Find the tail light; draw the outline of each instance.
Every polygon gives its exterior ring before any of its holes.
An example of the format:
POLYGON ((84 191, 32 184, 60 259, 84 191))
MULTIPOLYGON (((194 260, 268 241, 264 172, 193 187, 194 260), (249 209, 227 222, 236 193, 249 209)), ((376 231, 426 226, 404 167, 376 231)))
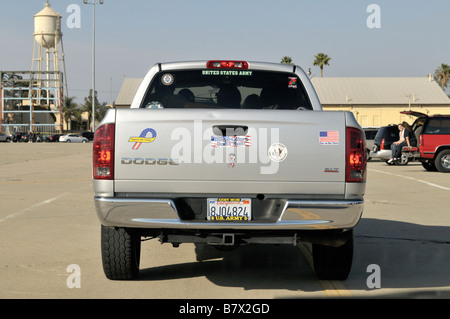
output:
POLYGON ((364 133, 359 129, 351 127, 347 127, 346 132, 346 182, 366 182, 366 175, 367 155, 366 150, 364 133))
POLYGON ((380 146, 380 150, 384 150, 385 148, 384 149, 385 143, 385 139, 382 139, 380 146))
POLYGON ((93 178, 95 179, 110 180, 114 179, 114 154, 115 132, 115 124, 105 124, 97 129, 94 136, 93 147, 93 178))
POLYGON ((213 61, 208 61, 207 64, 207 68, 210 69, 248 69, 248 63, 245 61, 231 61, 215 60, 213 61))

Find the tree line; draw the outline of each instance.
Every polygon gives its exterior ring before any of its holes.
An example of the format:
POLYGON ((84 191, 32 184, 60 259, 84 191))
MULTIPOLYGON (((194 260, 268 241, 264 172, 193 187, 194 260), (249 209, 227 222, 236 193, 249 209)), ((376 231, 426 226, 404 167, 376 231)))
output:
MULTIPOLYGON (((84 98, 84 104, 79 104, 75 103, 75 97, 64 97, 62 105, 63 118, 67 125, 67 130, 78 129, 83 129, 90 130, 90 123, 92 123, 92 89, 91 89, 88 96, 84 98), (86 127, 82 127, 82 115, 86 113, 88 118, 86 127), (72 122, 76 122, 76 128, 73 127, 72 122)), ((107 110, 106 103, 107 102, 99 103, 97 96, 97 92, 95 92, 95 121, 101 121, 106 113, 107 110)))
MULTIPOLYGON (((315 66, 319 66, 321 73, 321 77, 323 77, 323 72, 324 66, 329 66, 329 63, 331 59, 327 54, 322 53, 318 53, 315 57, 313 64, 315 66)), ((294 64, 292 58, 288 56, 284 56, 283 58, 282 56, 281 63, 284 64, 288 64, 292 65, 294 64)))
MULTIPOLYGON (((449 87, 450 73, 450 67, 448 64, 442 63, 435 71, 434 75, 434 79, 440 86, 444 90, 449 87)), ((323 77, 323 70, 324 66, 328 66, 331 59, 327 54, 322 53, 318 53, 314 58, 315 58, 313 62, 313 66, 319 66, 321 74, 321 77, 323 77)), ((283 56, 280 63, 294 65, 292 58, 288 56, 283 56)))

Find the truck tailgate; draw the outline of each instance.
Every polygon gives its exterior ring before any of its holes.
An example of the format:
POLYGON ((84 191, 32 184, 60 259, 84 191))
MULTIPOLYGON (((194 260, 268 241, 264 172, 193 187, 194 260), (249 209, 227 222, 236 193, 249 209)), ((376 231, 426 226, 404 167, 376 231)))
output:
POLYGON ((115 143, 115 192, 160 193, 213 193, 254 194, 261 193, 284 194, 344 194, 345 186, 345 113, 289 110, 261 110, 161 109, 117 109, 115 143))

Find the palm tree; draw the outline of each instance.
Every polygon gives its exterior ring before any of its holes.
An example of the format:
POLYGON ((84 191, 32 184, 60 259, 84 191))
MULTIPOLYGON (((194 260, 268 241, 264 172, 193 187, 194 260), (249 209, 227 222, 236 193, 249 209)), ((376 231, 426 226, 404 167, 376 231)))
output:
MULTIPOLYGON (((87 113, 87 120, 86 129, 89 130, 92 117, 92 105, 90 101, 91 100, 87 101, 85 99, 85 104, 81 105, 81 109, 80 109, 82 114, 85 113, 87 113)), ((83 121, 84 123, 84 120, 83 121)))
POLYGON ((99 123, 102 120, 106 113, 108 109, 106 102, 103 102, 102 104, 97 107, 96 106, 95 114, 95 118, 99 123))
POLYGON ((287 56, 284 56, 281 60, 281 62, 279 63, 285 64, 294 65, 294 64, 291 57, 287 56))
MULTIPOLYGON (((91 90, 90 88, 88 97, 85 97, 84 99, 84 103, 81 108, 81 112, 83 113, 87 112, 88 116, 87 128, 89 129, 92 118, 92 88, 91 90)), ((97 90, 95 93, 95 108, 97 111, 97 107, 100 105, 97 98, 97 90)))
POLYGON ((439 81, 441 86, 442 90, 446 90, 444 89, 447 88, 450 75, 450 66, 446 64, 442 63, 440 67, 435 70, 435 79, 439 81))
POLYGON ((74 101, 75 97, 64 97, 63 102, 63 117, 67 125, 68 130, 72 130, 72 117, 77 117, 77 119, 80 115, 80 109, 79 111, 78 106, 74 101))
POLYGON ((313 65, 318 66, 320 67, 321 73, 321 77, 323 77, 323 69, 324 65, 329 65, 329 61, 332 59, 327 55, 323 53, 319 53, 315 56, 315 60, 313 61, 313 65))

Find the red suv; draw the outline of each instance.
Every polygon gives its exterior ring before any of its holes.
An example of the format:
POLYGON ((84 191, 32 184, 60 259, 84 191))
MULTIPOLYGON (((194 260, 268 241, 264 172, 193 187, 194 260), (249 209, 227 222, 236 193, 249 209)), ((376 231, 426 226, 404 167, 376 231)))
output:
POLYGON ((413 124, 412 129, 418 142, 418 146, 410 149, 407 147, 403 147, 402 151, 402 155, 421 161, 424 168, 429 171, 450 172, 450 115, 433 115, 429 116, 422 113, 410 111, 405 111, 400 113, 418 117, 413 124))

